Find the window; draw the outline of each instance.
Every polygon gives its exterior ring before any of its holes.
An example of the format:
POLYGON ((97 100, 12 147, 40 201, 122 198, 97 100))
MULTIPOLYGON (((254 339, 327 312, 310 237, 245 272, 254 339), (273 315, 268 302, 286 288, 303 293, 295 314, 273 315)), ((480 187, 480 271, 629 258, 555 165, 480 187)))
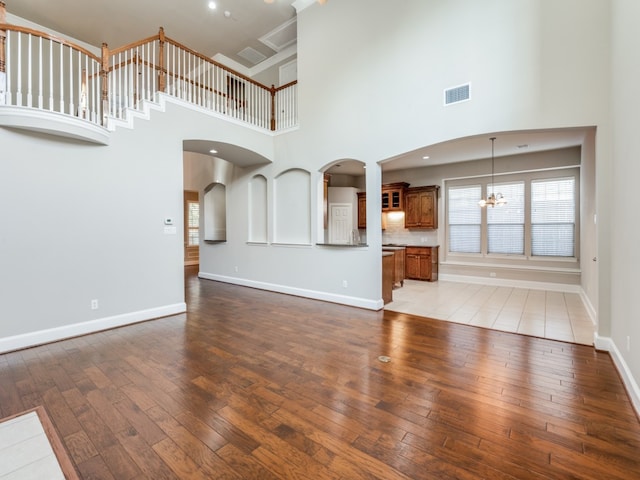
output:
POLYGON ((533 256, 543 256, 574 257, 575 250, 575 178, 566 178, 531 181, 531 252, 533 256))
POLYGON ((481 197, 481 185, 450 187, 448 190, 448 224, 449 251, 459 253, 481 253, 481 210, 478 205, 478 201, 481 197))
POLYGON ((447 254, 467 256, 466 261, 482 263, 523 263, 535 258, 548 261, 567 260, 573 262, 579 255, 579 239, 577 233, 579 229, 579 168, 571 167, 560 170, 536 171, 500 175, 501 182, 492 186, 490 177, 482 181, 461 178, 446 181, 446 202, 447 223, 446 228, 447 254), (478 201, 494 192, 503 194, 507 201, 506 205, 484 208, 479 206, 478 201))
MULTIPOLYGON (((487 251, 491 254, 509 254, 524 255, 525 216, 524 211, 525 200, 524 189, 524 182, 495 184, 495 193, 502 193, 507 200, 508 204, 497 207, 487 207, 487 251)), ((487 189, 489 194, 494 193, 492 184, 488 184, 487 189)), ((479 210, 477 200, 475 207, 479 210)))
POLYGON ((188 246, 199 246, 199 201, 187 200, 187 227, 188 231, 187 238, 188 246))

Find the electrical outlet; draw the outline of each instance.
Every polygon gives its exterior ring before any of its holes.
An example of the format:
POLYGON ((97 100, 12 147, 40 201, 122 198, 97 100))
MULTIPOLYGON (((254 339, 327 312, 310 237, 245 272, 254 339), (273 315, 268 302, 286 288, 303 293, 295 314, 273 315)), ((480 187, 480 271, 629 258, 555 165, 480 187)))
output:
POLYGON ((495 278, 496 276, 496 272, 490 272, 489 275, 490 277, 495 278))
POLYGON ((343 280, 342 285, 344 288, 348 288, 348 284, 347 280, 343 280))
POLYGON ((92 299, 91 302, 91 309, 93 310, 97 310, 99 307, 98 300, 96 299, 92 299))

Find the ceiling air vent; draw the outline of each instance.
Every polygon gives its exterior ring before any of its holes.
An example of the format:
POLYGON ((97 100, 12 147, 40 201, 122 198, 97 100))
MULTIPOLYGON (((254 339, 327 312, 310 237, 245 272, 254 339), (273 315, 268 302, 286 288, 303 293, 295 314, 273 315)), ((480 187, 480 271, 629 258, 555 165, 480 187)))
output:
POLYGON ((466 84, 449 88, 444 90, 444 101, 445 105, 448 105, 461 102, 466 101, 470 99, 470 84, 468 83, 466 84))
POLYGON ((251 47, 247 47, 237 53, 238 55, 248 61, 253 65, 256 65, 261 62, 267 58, 265 55, 251 47))

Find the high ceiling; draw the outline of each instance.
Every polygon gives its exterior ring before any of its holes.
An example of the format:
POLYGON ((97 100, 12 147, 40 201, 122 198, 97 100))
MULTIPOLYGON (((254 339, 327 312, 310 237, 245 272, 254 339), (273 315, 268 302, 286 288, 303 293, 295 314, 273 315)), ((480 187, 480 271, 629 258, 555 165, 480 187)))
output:
MULTIPOLYGON (((247 68, 259 69, 261 64, 256 64, 237 54, 248 47, 268 58, 274 59, 296 46, 295 9, 294 4, 300 8, 312 4, 313 0, 273 0, 273 4, 260 0, 214 0, 217 8, 209 9, 209 0, 166 1, 148 0, 59 0, 55 2, 45 2, 41 0, 4 0, 8 12, 97 47, 104 42, 114 49, 156 34, 162 25, 167 36, 209 57, 224 56, 247 68), (279 46, 287 45, 278 54, 279 46)), ((425 147, 401 154, 382 163, 383 171, 485 158, 490 154, 489 137, 496 136, 495 155, 501 156, 582 145, 586 129, 569 129, 545 131, 495 133, 461 139, 425 147)), ((188 150, 206 154, 213 148, 225 150, 228 160, 242 159, 247 155, 241 148, 235 156, 233 146, 204 143, 190 145, 188 150)), ((333 172, 354 175, 363 174, 362 163, 344 159, 333 172)))
MULTIPOLYGON (((32 0, 5 0, 7 12, 98 47, 105 41, 111 48, 117 48, 156 34, 162 26, 167 36, 209 57, 221 54, 247 67, 255 65, 237 54, 248 46, 268 58, 278 53, 272 48, 258 39, 270 33, 294 19, 297 15, 292 0, 276 0, 269 5, 262 0, 214 0, 217 8, 209 9, 210 0, 165 1, 149 0, 64 0, 52 1, 32 0)), ((277 36, 278 46, 290 38, 295 42, 295 24, 284 32, 285 38, 281 34, 277 36)))

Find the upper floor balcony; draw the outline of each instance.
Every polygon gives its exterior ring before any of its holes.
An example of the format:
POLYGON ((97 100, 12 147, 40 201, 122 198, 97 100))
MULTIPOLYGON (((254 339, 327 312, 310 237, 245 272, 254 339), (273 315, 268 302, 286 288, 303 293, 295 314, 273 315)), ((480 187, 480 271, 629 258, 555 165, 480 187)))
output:
POLYGON ((22 26, 0 23, 0 125, 48 131, 101 143, 108 143, 108 134, 120 121, 128 121, 128 117, 167 96, 251 127, 276 132, 297 126, 297 81, 279 87, 263 85, 169 38, 160 27, 158 34, 113 50, 104 43, 98 54, 64 39, 22 26))

